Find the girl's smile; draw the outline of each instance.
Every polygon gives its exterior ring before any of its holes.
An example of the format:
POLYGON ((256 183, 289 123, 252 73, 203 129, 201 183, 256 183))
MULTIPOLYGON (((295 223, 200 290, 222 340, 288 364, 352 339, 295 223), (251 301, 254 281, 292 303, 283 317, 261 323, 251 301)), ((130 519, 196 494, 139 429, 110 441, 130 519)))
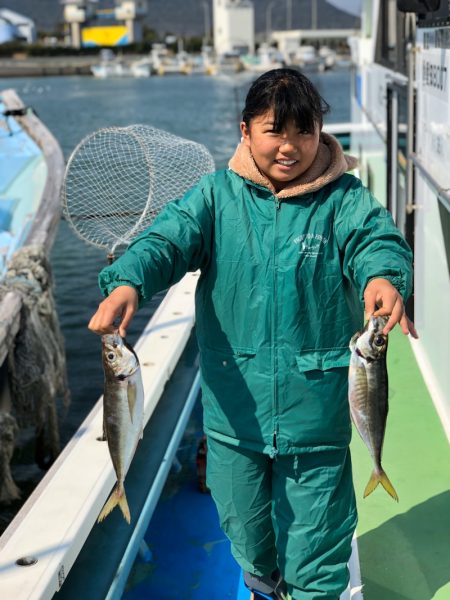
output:
POLYGON ((274 116, 273 109, 255 117, 251 120, 249 128, 244 121, 240 124, 244 144, 249 148, 258 168, 271 182, 278 192, 291 181, 303 174, 311 165, 317 153, 319 143, 320 129, 318 125, 313 133, 300 130, 293 121, 289 122, 282 131, 278 132, 273 131, 274 116))

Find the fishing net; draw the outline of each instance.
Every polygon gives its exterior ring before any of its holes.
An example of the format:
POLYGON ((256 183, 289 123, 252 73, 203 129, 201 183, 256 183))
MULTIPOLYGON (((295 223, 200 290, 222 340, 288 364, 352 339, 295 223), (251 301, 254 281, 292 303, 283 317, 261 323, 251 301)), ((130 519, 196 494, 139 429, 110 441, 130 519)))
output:
POLYGON ((19 492, 13 481, 9 465, 18 432, 21 432, 21 445, 30 433, 22 433, 30 428, 34 428, 35 460, 42 469, 47 469, 60 453, 60 444, 56 398, 62 399, 64 408, 68 407, 70 400, 62 335, 59 327, 52 287, 51 269, 44 247, 39 245, 27 245, 15 252, 9 262, 6 274, 0 284, 0 302, 11 292, 21 299, 20 324, 17 334, 8 338, 8 378, 12 401, 10 412, 5 409, 0 417, 0 503, 7 503, 19 498, 19 492))
POLYGON ((127 127, 112 127, 99 130, 89 135, 80 142, 71 155, 67 165, 62 192, 63 211, 66 219, 78 235, 87 242, 107 249, 112 256, 119 247, 128 245, 134 237, 149 226, 160 211, 169 202, 180 197, 205 174, 214 170, 214 162, 210 152, 202 145, 147 125, 132 125, 127 127))

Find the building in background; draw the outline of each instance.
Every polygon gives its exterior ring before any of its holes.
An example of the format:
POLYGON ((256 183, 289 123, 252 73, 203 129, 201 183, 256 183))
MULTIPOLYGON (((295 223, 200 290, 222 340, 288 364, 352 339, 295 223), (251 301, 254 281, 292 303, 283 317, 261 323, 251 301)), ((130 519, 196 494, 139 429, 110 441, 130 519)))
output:
POLYGON ((16 12, 6 9, 0 9, 0 44, 10 41, 16 40, 25 41, 29 43, 36 41, 36 30, 34 22, 30 19, 16 12))
POLYGON ((268 43, 276 43, 278 49, 283 55, 288 56, 304 44, 310 44, 317 48, 325 45, 331 48, 338 48, 343 45, 347 45, 347 41, 350 37, 358 35, 358 30, 354 29, 307 29, 301 30, 299 29, 293 30, 273 31, 268 37, 268 43))
POLYGON ((229 54, 241 54, 254 53, 255 42, 254 41, 254 10, 253 3, 249 0, 213 0, 213 22, 214 50, 218 56, 223 56, 229 54))
POLYGON ((147 13, 147 0, 115 0, 115 6, 103 8, 99 0, 60 0, 64 6, 64 20, 70 27, 70 44, 74 47, 90 47, 121 46, 142 41, 142 19, 147 13))

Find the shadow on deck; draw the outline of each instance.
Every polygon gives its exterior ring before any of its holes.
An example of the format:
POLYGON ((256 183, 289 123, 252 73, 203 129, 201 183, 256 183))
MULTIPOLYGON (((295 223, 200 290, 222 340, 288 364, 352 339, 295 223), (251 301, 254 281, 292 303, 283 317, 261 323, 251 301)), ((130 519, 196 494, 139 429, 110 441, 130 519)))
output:
MULTIPOLYGON (((395 516, 373 530, 358 537, 358 544, 361 561, 364 565, 364 585, 363 590, 364 598, 390 600, 429 600, 436 597, 437 592, 450 582, 450 490, 432 497, 404 513, 395 516), (396 566, 390 569, 389 565, 396 566)), ((442 590, 441 599, 449 598, 448 591, 442 590)))

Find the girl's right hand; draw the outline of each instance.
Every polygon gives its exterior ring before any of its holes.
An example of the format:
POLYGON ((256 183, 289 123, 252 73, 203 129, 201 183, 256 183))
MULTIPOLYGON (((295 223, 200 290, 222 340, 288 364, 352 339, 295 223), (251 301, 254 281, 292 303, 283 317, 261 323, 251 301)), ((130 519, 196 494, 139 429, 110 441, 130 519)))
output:
POLYGON ((88 328, 95 333, 101 335, 111 333, 117 330, 117 326, 113 326, 116 318, 120 318, 120 323, 118 332, 121 337, 125 337, 127 328, 138 308, 138 295, 136 290, 130 286, 125 285, 115 288, 107 298, 100 303, 98 309, 89 322, 88 328))

